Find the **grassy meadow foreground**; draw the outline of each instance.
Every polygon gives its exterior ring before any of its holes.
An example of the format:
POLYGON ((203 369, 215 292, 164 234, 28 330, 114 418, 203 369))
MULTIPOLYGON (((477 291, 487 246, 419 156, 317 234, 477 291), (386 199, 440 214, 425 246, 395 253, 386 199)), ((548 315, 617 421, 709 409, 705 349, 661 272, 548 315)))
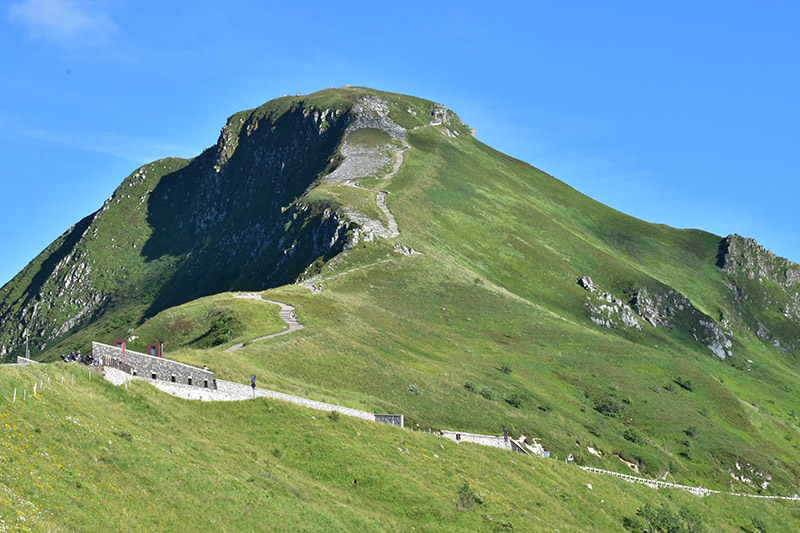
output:
POLYGON ((797 502, 771 502, 719 496, 700 498, 680 491, 656 490, 586 473, 562 462, 472 445, 460 445, 432 435, 325 414, 274 401, 262 400, 213 404, 178 400, 141 383, 116 388, 77 366, 61 364, 0 370, 0 524, 9 531, 198 531, 202 530, 343 531, 447 531, 458 530, 481 531, 619 531, 646 508, 703 531, 758 531, 757 524, 769 523, 771 531, 791 531, 797 524, 797 502), (32 397, 32 386, 37 380, 45 385, 32 397), (16 403, 11 401, 14 387, 19 391, 16 403), (25 402, 21 398, 23 387, 28 390, 25 402))

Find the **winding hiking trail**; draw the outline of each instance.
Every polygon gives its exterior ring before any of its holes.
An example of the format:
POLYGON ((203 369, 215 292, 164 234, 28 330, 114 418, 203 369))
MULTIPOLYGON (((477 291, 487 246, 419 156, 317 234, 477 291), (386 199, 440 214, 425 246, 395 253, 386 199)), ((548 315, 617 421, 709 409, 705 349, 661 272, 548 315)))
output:
MULTIPOLYGON (((376 188, 368 187, 359 184, 351 180, 349 180, 343 183, 352 187, 377 193, 376 200, 377 205, 387 219, 388 238, 391 239, 400 235, 396 219, 386 204, 386 197, 390 192, 376 188)), ((385 174, 381 183, 381 188, 388 181, 396 175, 404 161, 403 153, 410 148, 404 140, 404 148, 396 152, 395 162, 391 171, 385 174)))
POLYGON ((298 284, 308 289, 314 294, 318 294, 322 292, 321 285, 324 282, 338 278, 354 272, 369 268, 377 265, 395 261, 394 257, 389 259, 385 259, 372 263, 353 268, 336 274, 323 279, 311 278, 298 284))
MULTIPOLYGON (((376 198, 376 203, 386 217, 388 222, 388 228, 390 232, 390 239, 399 236, 399 231, 395 217, 390 211, 387 206, 385 200, 388 191, 380 190, 376 198)), ((381 186, 385 186, 386 182, 395 176, 402 166, 404 159, 404 154, 410 147, 403 138, 404 148, 397 152, 394 164, 392 170, 384 176, 381 186)))
MULTIPOLYGON (((293 306, 279 302, 265 299, 259 294, 247 293, 234 295, 235 298, 248 299, 256 300, 277 305, 281 308, 279 314, 280 318, 284 320, 289 328, 280 332, 264 336, 254 339, 248 342, 255 342, 288 334, 303 329, 305 326, 298 321, 294 312, 295 308, 293 306)), ((226 349, 226 353, 236 351, 244 347, 245 343, 238 343, 226 349)))
MULTIPOLYGON (((387 219, 387 227, 389 234, 387 238, 391 239, 396 237, 400 234, 395 216, 391 212, 386 204, 386 196, 391 193, 382 189, 363 186, 352 180, 346 180, 345 184, 359 189, 371 191, 377 193, 376 200, 377 205, 387 219)), ((395 153, 395 160, 392 168, 389 172, 385 174, 379 186, 384 187, 388 181, 394 177, 399 171, 404 161, 404 154, 410 147, 404 136, 402 138, 403 148, 399 150, 395 153)), ((442 125, 441 121, 432 121, 430 123, 412 128, 410 131, 414 131, 421 128, 442 125)))
MULTIPOLYGON (((397 222, 395 217, 388 208, 385 197, 391 193, 383 189, 364 186, 357 183, 354 180, 350 179, 343 182, 345 185, 364 190, 376 193, 376 204, 385 216, 387 220, 388 239, 396 238, 400 234, 397 222)), ((307 288, 314 294, 320 294, 322 291, 319 285, 323 282, 343 276, 353 272, 391 261, 393 259, 388 259, 344 271, 324 279, 311 278, 298 284, 307 288)), ((392 169, 385 174, 379 186, 384 187, 388 181, 394 177, 399 171, 404 161, 404 153, 411 147, 403 137, 403 148, 399 150, 395 153, 395 160, 392 169)), ((421 128, 441 125, 441 121, 434 121, 427 124, 414 127, 409 131, 414 131, 421 128)))
MULTIPOLYGON (((377 193, 376 200, 376 204, 383 213, 387 220, 387 227, 389 235, 386 237, 390 239, 399 236, 399 231, 396 219, 386 205, 385 199, 389 192, 384 190, 363 186, 352 181, 346 181, 345 184, 352 187, 377 193)), ((384 182, 392 177, 392 176, 399 168, 396 163, 396 168, 384 178, 384 182)), ((399 159, 402 164, 402 152, 398 152, 399 159)))

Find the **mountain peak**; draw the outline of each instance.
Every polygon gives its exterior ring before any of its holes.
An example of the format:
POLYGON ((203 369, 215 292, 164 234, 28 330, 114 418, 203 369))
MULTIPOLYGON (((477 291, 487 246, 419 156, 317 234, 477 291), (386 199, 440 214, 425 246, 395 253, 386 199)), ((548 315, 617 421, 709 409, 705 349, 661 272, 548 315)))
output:
POLYGON ((384 204, 375 204, 375 186, 401 165, 407 132, 429 125, 441 125, 448 136, 470 133, 453 112, 429 100, 357 87, 346 87, 275 99, 258 107, 230 115, 215 144, 193 159, 167 158, 144 165, 127 177, 99 210, 66 232, 8 284, 0 300, 0 349, 5 355, 22 342, 23 330, 29 327, 39 349, 98 318, 122 311, 133 303, 142 311, 130 311, 131 318, 150 315, 162 309, 201 296, 232 289, 260 289, 296 281, 314 261, 328 259, 359 242, 396 235, 396 226, 384 204))

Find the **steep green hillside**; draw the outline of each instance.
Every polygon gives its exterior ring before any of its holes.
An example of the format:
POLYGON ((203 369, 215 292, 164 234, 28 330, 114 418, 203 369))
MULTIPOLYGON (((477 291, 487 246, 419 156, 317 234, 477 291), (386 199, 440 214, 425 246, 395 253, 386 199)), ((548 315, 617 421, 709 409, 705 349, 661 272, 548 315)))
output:
POLYGON ((639 469, 642 475, 735 492, 792 495, 800 485, 799 418, 800 266, 770 254, 752 240, 646 223, 603 206, 536 168, 486 147, 450 110, 432 102, 365 89, 348 88, 277 100, 230 118, 217 145, 191 161, 171 160, 147 166, 127 179, 101 211, 77 225, 2 289, 0 339, 7 354, 19 352, 26 324, 46 361, 65 351, 125 336, 135 346, 156 340, 165 341, 170 357, 196 365, 209 364, 220 378, 244 382, 254 372, 264 387, 376 412, 404 413, 410 427, 498 433, 507 424, 514 434, 539 437, 552 454, 611 470, 639 469), (262 342, 247 342, 283 327, 272 305, 221 296, 193 299, 229 290, 265 290, 267 298, 292 304, 306 329, 262 342), (244 341, 244 349, 226 353, 223 348, 244 341))
POLYGON ((756 531, 767 523, 771 532, 797 529, 796 502, 780 502, 717 496, 702 498, 678 491, 656 490, 585 472, 561 462, 465 444, 460 445, 431 435, 313 411, 270 400, 210 404, 177 400, 141 383, 117 388, 72 366, 59 365, 0 370, 0 527, 10 531, 331 531, 614 531, 639 522, 665 520, 671 525, 693 525, 692 531, 756 531), (32 382, 43 383, 36 398, 31 397, 32 382), (18 390, 18 401, 11 403, 14 387, 18 390), (27 388, 27 400, 21 400, 22 387, 27 388))

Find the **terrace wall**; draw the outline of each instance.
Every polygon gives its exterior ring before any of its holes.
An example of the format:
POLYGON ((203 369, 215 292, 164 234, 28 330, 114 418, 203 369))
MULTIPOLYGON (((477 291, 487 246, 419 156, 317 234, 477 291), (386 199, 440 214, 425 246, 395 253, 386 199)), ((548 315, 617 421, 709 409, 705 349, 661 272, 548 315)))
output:
POLYGON ((120 362, 124 365, 129 365, 132 373, 141 378, 193 386, 193 387, 217 389, 217 387, 213 372, 204 370, 185 364, 160 357, 156 357, 127 349, 123 350, 113 346, 92 342, 92 354, 95 360, 101 360, 104 366, 120 366, 120 362))

